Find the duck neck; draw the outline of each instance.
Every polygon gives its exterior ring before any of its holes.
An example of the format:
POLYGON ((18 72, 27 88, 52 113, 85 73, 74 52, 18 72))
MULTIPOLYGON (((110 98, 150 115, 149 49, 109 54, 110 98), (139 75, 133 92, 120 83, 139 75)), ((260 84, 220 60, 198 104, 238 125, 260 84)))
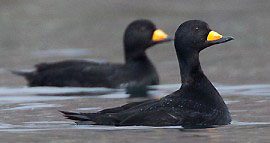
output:
POLYGON ((151 66, 152 64, 150 60, 147 56, 145 52, 141 53, 136 53, 138 54, 134 53, 130 54, 125 53, 125 63, 127 64, 134 63, 132 64, 136 63, 140 63, 148 65, 150 64, 151 66))
POLYGON ((179 62, 182 84, 179 90, 177 90, 182 92, 182 98, 186 98, 203 103, 209 106, 209 107, 218 109, 223 111, 227 113, 229 113, 227 107, 219 93, 213 85, 204 74, 201 68, 200 62, 199 59, 199 51, 194 50, 191 46, 190 48, 184 47, 180 47, 184 45, 179 46, 176 42, 176 49, 177 57, 179 62))
POLYGON ((137 46, 137 47, 132 46, 125 44, 124 52, 125 58, 125 63, 127 64, 132 63, 136 62, 134 63, 142 62, 146 64, 149 63, 151 63, 146 54, 145 51, 146 48, 140 47, 137 46))
POLYGON ((177 56, 178 56, 179 63, 180 69, 181 80, 183 85, 190 84, 196 83, 194 82, 197 81, 202 78, 207 79, 202 70, 201 67, 199 59, 199 52, 195 51, 187 51, 185 52, 181 51, 181 52, 179 51, 177 56))
MULTIPOLYGON (((189 93, 194 93, 191 95, 195 95, 195 97, 201 99, 199 100, 203 100, 210 105, 213 105, 213 107, 218 107, 223 109, 225 107, 227 111, 227 109, 225 104, 219 93, 216 89, 204 74, 201 68, 200 62, 199 59, 199 53, 195 51, 189 51, 185 52, 181 51, 182 53, 178 52, 176 53, 180 53, 177 55, 179 60, 181 78, 182 82, 181 90, 182 88, 183 90, 187 89, 189 93), (196 95, 201 95, 199 96, 196 95)), ((187 94, 188 97, 191 94, 187 94)))

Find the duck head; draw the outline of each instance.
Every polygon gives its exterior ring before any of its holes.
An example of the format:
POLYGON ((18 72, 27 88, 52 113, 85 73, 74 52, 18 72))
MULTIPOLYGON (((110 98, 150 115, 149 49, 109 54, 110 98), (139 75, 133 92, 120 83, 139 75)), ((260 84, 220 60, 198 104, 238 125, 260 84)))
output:
POLYGON ((127 58, 131 58, 135 56, 137 56, 144 53, 146 51, 145 50, 154 45, 166 42, 168 42, 174 40, 170 38, 165 32, 160 29, 157 28, 154 23, 148 20, 141 19, 143 20, 136 20, 129 24, 125 31, 124 38, 123 42, 124 40, 125 53, 127 58))
POLYGON ((177 51, 181 53, 191 52, 195 52, 199 53, 202 50, 213 45, 214 45, 227 42, 233 40, 234 38, 230 36, 223 36, 209 28, 208 24, 206 22, 198 20, 189 20, 180 25, 175 34, 175 46, 177 51))

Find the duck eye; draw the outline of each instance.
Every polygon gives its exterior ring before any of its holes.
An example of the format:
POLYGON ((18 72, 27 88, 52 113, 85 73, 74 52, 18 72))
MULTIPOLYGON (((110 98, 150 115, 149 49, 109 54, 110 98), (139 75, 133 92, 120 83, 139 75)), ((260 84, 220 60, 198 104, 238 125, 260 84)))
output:
POLYGON ((199 31, 199 28, 197 27, 194 29, 197 31, 199 31))

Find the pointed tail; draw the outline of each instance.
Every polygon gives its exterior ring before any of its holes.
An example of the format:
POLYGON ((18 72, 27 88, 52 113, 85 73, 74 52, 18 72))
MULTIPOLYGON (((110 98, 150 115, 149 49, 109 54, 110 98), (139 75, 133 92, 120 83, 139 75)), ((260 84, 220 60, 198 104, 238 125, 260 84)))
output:
POLYGON ((91 121, 91 117, 87 115, 89 114, 85 113, 81 113, 71 112, 63 111, 59 110, 59 112, 60 112, 68 119, 74 120, 77 121, 91 121))
POLYGON ((34 74, 34 72, 28 71, 20 71, 10 70, 11 73, 19 76, 24 76, 22 77, 26 78, 26 80, 30 81, 28 82, 32 81, 34 74))

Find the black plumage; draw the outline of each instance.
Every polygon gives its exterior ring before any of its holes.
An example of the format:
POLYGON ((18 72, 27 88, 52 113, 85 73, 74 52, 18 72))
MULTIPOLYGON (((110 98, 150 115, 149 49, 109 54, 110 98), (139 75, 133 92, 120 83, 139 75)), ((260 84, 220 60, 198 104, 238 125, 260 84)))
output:
POLYGON ((154 66, 147 56, 145 52, 148 48, 156 44, 167 42, 172 40, 162 31, 155 26, 151 21, 147 20, 137 20, 133 22, 126 28, 124 36, 124 42, 125 64, 100 63, 83 60, 71 60, 59 62, 51 63, 42 63, 35 66, 36 70, 32 72, 13 71, 13 73, 25 77, 28 82, 28 86, 54 86, 61 87, 66 86, 89 87, 106 87, 111 88, 128 87, 137 86, 154 85, 159 84, 159 78, 156 70, 154 66))
POLYGON ((96 113, 74 113, 61 111, 66 118, 78 121, 89 121, 93 124, 102 125, 128 126, 133 125, 162 126, 177 125, 181 125, 185 127, 208 127, 214 125, 225 125, 231 122, 230 114, 227 107, 222 98, 216 89, 204 74, 201 68, 199 60, 199 52, 204 49, 212 45, 218 44, 233 40, 233 37, 223 37, 209 28, 207 23, 197 20, 190 20, 180 25, 175 34, 175 47, 180 67, 182 84, 179 90, 158 100, 146 100, 146 101, 130 103, 123 106, 109 109, 106 109, 96 113))

